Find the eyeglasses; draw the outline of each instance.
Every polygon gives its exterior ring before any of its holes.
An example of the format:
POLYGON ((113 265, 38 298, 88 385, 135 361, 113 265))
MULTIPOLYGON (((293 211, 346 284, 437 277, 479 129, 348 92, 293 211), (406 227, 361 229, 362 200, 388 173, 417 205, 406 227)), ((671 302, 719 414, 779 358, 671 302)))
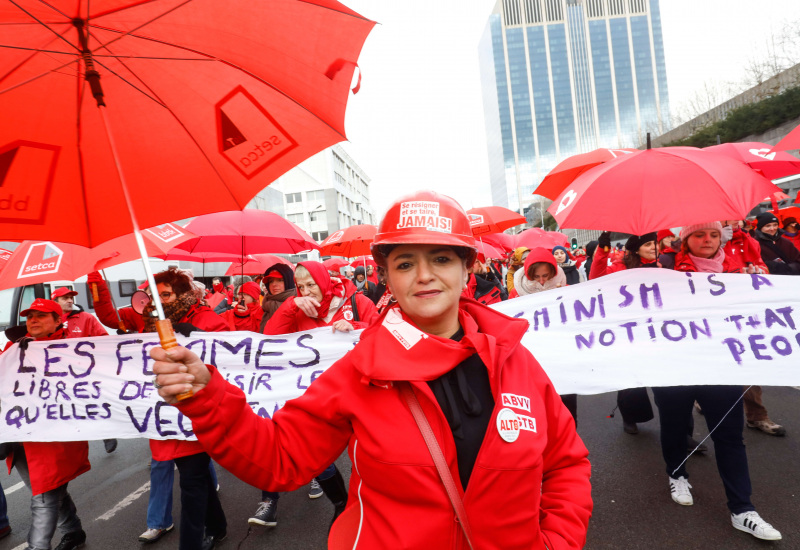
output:
POLYGON ((162 300, 166 300, 170 298, 174 293, 175 292, 168 292, 164 291, 166 292, 160 292, 159 295, 160 296, 162 300))

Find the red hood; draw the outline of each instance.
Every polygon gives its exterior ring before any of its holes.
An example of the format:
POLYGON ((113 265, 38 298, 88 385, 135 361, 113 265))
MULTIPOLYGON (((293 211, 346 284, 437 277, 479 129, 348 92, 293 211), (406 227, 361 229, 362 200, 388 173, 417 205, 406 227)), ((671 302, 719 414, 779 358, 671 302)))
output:
POLYGON ((512 318, 469 299, 462 298, 459 305, 459 322, 465 334, 460 342, 423 333, 402 313, 398 306, 388 308, 361 336, 360 342, 348 355, 356 369, 368 379, 381 381, 396 380, 425 381, 432 380, 447 372, 476 352, 480 355, 489 370, 490 378, 494 378, 493 366, 501 364, 517 345, 528 328, 527 320, 512 318), (399 328, 404 333, 425 335, 407 350, 387 327, 399 328), (399 312, 402 317, 402 321, 384 326, 387 315, 396 316, 399 312), (392 357, 392 361, 374 361, 375 357, 392 357), (479 325, 484 328, 482 333, 478 330, 479 325))
POLYGON ((556 273, 557 271, 557 263, 551 251, 544 248, 538 247, 531 250, 526 259, 524 266, 524 272, 527 273, 529 268, 535 263, 543 262, 552 265, 556 273))

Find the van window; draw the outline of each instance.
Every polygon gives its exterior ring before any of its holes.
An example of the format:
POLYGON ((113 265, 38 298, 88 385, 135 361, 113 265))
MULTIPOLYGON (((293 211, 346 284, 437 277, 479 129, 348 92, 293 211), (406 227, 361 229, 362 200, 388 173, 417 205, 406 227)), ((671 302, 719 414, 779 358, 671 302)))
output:
MULTIPOLYGON (((28 286, 24 287, 21 299, 21 311, 28 308, 35 299, 35 288, 32 284, 28 286)), ((26 318, 21 316, 15 324, 22 324, 26 322, 26 318)), ((50 290, 47 287, 46 291, 48 294, 48 299, 50 290)))
POLYGON ((11 317, 13 304, 14 292, 15 289, 11 288, 0 291, 0 325, 12 325, 14 320, 11 317))

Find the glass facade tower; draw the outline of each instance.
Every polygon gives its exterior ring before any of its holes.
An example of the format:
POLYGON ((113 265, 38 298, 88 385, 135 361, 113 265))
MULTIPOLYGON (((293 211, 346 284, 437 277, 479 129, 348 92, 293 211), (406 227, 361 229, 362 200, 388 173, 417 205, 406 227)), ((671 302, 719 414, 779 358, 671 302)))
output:
POLYGON ((644 142, 647 131, 659 135, 670 129, 667 84, 658 0, 498 0, 487 24, 479 49, 493 204, 519 210, 533 202, 535 189, 546 174, 564 158, 600 147, 614 148, 637 147, 644 142))

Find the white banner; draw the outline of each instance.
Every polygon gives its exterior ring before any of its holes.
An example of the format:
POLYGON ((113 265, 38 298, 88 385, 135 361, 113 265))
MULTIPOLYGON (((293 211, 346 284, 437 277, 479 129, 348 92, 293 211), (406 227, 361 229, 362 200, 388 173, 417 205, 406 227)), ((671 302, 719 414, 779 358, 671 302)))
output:
MULTIPOLYGON (((800 301, 799 280, 789 276, 684 273, 655 269, 639 269, 621 272, 589 282, 511 300, 495 306, 507 315, 526 318, 531 325, 523 340, 548 373, 560 393, 594 394, 631 387, 700 384, 800 385, 800 301)), ((0 357, 0 441, 62 441, 112 438, 193 439, 190 422, 160 400, 153 386, 149 349, 158 343, 154 333, 31 343, 24 353, 15 345, 0 357)), ((354 345, 360 332, 346 334, 324 329, 279 336, 265 336, 247 332, 197 333, 190 338, 178 338, 245 392, 252 409, 262 416, 271 416, 287 400, 301 395, 310 383, 354 345)))

